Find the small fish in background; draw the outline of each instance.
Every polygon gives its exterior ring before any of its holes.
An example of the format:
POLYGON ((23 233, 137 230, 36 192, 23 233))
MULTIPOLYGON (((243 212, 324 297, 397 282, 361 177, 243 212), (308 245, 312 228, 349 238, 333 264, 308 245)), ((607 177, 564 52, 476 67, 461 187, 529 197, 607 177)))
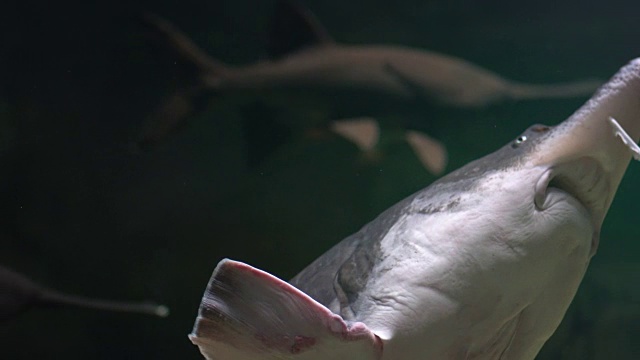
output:
POLYGON ((534 125, 501 148, 454 171, 388 209, 357 232, 335 245, 288 282, 244 263, 226 259, 219 262, 204 293, 190 339, 208 360, 295 359, 315 360, 336 359, 371 360, 517 359, 533 360, 562 321, 599 246, 603 223, 632 157, 640 160, 640 57, 620 69, 591 99, 571 116, 556 126, 534 125))
MULTIPOLYGON (((207 96, 257 91, 314 92, 331 103, 341 103, 350 110, 363 112, 354 115, 380 118, 376 111, 400 113, 409 102, 463 108, 475 108, 506 100, 577 97, 590 95, 603 81, 590 80, 548 85, 527 84, 511 81, 460 58, 424 50, 392 45, 344 45, 335 42, 311 13, 293 1, 280 0, 276 4, 267 50, 270 59, 244 66, 229 66, 209 56, 171 23, 156 15, 148 14, 144 17, 145 24, 153 30, 164 46, 172 52, 194 77, 180 87, 149 117, 141 138, 141 143, 150 144, 159 142, 184 124, 193 113, 198 111, 207 96), (379 110, 356 109, 361 99, 369 99, 368 105, 383 102, 379 110)), ((407 135, 407 140, 414 150, 437 149, 432 163, 447 162, 441 155, 446 152, 433 142, 428 146, 416 145, 416 132, 407 135)), ((423 153, 417 153, 422 163, 427 156, 423 153)), ((432 173, 436 167, 430 166, 432 173)))
POLYGON ((168 316, 169 310, 166 306, 149 303, 135 303, 103 300, 71 295, 47 288, 36 283, 23 275, 3 266, 0 266, 0 322, 9 320, 34 307, 75 307, 108 311, 134 313, 164 317, 168 316))

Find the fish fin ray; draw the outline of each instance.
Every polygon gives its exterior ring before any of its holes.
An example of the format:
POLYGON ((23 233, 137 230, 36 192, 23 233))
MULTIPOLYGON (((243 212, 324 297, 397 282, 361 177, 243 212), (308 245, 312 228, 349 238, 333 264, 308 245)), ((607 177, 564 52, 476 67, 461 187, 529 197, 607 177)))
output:
POLYGON ((149 113, 135 142, 135 146, 144 149, 150 148, 165 140, 186 126, 191 119, 205 110, 208 104, 208 99, 222 91, 220 85, 231 71, 227 65, 210 56, 192 40, 172 23, 160 16, 152 13, 145 13, 140 16, 141 25, 146 27, 154 44, 174 60, 179 70, 177 79, 161 104, 149 113))
POLYGON ((347 323, 340 317, 293 286, 267 273, 240 262, 225 259, 221 261, 215 269, 203 298, 195 325, 190 338, 206 358, 211 360, 290 359, 318 360, 323 359, 347 359, 367 360, 380 359, 382 354, 382 341, 362 323, 347 323))

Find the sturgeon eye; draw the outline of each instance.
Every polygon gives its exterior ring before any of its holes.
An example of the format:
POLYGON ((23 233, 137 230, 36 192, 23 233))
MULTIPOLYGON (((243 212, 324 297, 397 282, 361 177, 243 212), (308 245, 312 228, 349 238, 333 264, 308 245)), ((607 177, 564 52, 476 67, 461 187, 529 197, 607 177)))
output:
POLYGON ((512 146, 513 147, 515 148, 519 146, 524 143, 527 139, 528 138, 524 135, 522 135, 513 141, 512 146))

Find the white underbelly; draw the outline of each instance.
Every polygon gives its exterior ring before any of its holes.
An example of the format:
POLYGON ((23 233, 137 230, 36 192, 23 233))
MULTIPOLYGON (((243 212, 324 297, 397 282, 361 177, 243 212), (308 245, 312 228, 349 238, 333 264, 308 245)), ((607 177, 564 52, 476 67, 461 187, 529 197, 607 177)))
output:
POLYGON ((546 340, 554 333, 575 294, 585 272, 590 256, 593 227, 589 216, 570 202, 542 216, 529 216, 528 203, 516 208, 507 198, 510 211, 500 211, 500 202, 485 205, 495 207, 483 212, 465 211, 443 214, 411 214, 398 222, 381 243, 384 259, 372 270, 375 275, 360 299, 358 319, 366 324, 385 341, 383 360, 442 359, 533 359, 546 340), (485 214, 499 214, 500 219, 486 218, 485 214))

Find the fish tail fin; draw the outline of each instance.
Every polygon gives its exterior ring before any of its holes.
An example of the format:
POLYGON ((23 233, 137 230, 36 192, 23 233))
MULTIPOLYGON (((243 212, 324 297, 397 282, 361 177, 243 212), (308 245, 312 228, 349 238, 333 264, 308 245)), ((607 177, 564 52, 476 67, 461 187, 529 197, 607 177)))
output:
POLYGON ((564 98, 587 96, 593 94, 603 83, 603 81, 594 79, 589 79, 589 80, 569 82, 563 83, 544 85, 517 83, 511 84, 508 89, 508 93, 510 97, 517 100, 526 99, 564 98))
POLYGON ((207 54, 185 34, 173 24, 160 16, 152 13, 146 13, 142 15, 142 22, 153 31, 161 46, 167 49, 184 65, 191 67, 201 79, 206 86, 216 87, 220 83, 220 79, 225 77, 230 70, 226 64, 213 58, 207 54))
POLYGON ((190 118, 204 110, 211 95, 217 93, 231 70, 226 64, 213 58, 207 54, 186 35, 170 22, 155 14, 147 13, 142 15, 141 21, 151 32, 157 46, 174 58, 177 64, 183 72, 175 87, 155 109, 147 117, 135 145, 141 148, 151 147, 161 142, 184 127, 190 118))

